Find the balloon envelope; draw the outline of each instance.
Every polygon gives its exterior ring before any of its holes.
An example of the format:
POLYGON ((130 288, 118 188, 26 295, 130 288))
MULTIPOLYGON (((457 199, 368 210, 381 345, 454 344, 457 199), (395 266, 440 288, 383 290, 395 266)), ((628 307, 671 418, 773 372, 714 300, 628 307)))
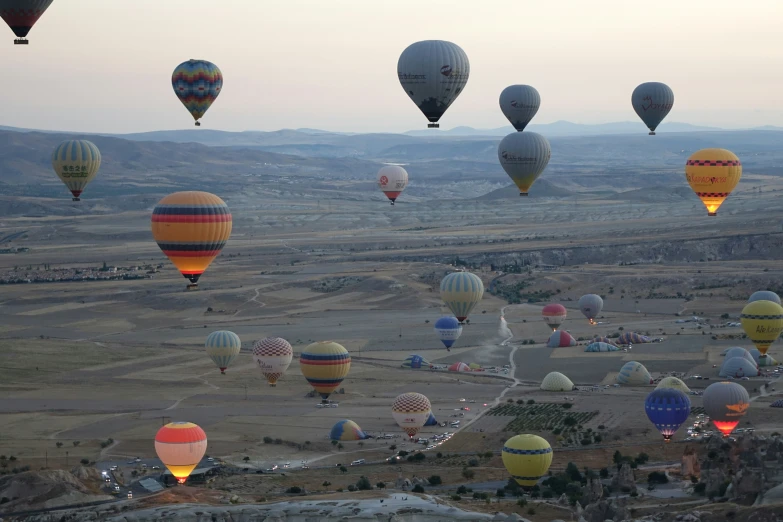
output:
POLYGON ((645 403, 645 410, 649 420, 653 423, 663 436, 667 443, 680 427, 687 419, 690 414, 691 406, 691 402, 687 395, 678 389, 670 388, 658 388, 647 396, 645 403))
POLYGON ((172 74, 172 86, 177 97, 196 121, 196 126, 200 125, 199 119, 202 118, 221 92, 223 84, 223 78, 220 69, 214 64, 208 61, 191 59, 178 65, 172 74))
POLYGON ((520 195, 527 196, 530 188, 545 169, 551 157, 551 148, 547 139, 540 135, 532 132, 518 132, 507 135, 501 142, 498 148, 498 158, 503 169, 516 185, 520 191, 520 195))
POLYGON ((430 416, 431 410, 431 404, 428 398, 422 394, 416 393, 404 393, 396 397, 392 405, 392 413, 394 420, 412 439, 424 425, 430 416))
POLYGON ((718 209, 740 181, 742 173, 742 167, 739 159, 733 152, 723 149, 712 148, 700 150, 691 155, 687 161, 685 169, 686 179, 693 190, 708 210, 708 216, 716 216, 718 209))
POLYGON ((330 341, 314 342, 306 347, 300 357, 300 369, 303 375, 310 384, 320 395, 325 403, 329 396, 342 382, 350 370, 351 360, 349 352, 340 344, 330 341))
POLYGON ((716 382, 706 388, 703 394, 703 406, 706 413, 726 438, 746 413, 749 407, 749 396, 747 390, 739 384, 730 382, 716 382))
POLYGON ((691 391, 689 387, 680 379, 672 376, 667 377, 663 377, 656 387, 656 389, 669 388, 677 389, 687 394, 691 391))
POLYGON ((536 114, 539 109, 541 100, 539 93, 534 87, 527 85, 512 85, 505 88, 501 93, 499 98, 499 102, 501 110, 517 131, 523 131, 536 114))
POLYGON ((34 25, 51 4, 54 0, 0 0, 0 16, 7 24, 19 39, 14 43, 28 43, 24 39, 34 25))
POLYGON ((398 78, 403 89, 430 122, 430 127, 437 127, 438 121, 463 90, 469 78, 470 66, 466 53, 456 44, 439 40, 428 40, 413 43, 403 51, 398 61, 398 78))
POLYGON ((542 312, 542 317, 548 326, 554 330, 556 330, 565 320, 567 316, 567 311, 565 307, 556 303, 550 304, 543 307, 542 312))
POLYGON ((530 434, 523 434, 510 438, 504 445, 502 452, 502 460, 507 470, 519 485, 527 487, 535 486, 540 479, 545 476, 551 464, 553 456, 552 448, 546 440, 538 436, 530 434))
POLYGON ((378 186, 393 204, 406 187, 408 182, 408 174, 406 170, 399 166, 383 166, 378 173, 378 186))
POLYGON ((205 343, 207 353, 224 375, 226 369, 230 364, 239 354, 241 350, 241 340, 235 333, 228 331, 218 331, 210 333, 205 343))
POLYGON ((469 272, 459 271, 450 273, 443 278, 441 282, 440 289, 441 298, 453 313, 460 323, 463 323, 475 306, 483 299, 484 289, 483 283, 479 277, 469 272))
POLYGON ((674 97, 673 91, 665 84, 658 82, 647 82, 636 87, 633 92, 631 99, 632 105, 636 113, 650 130, 650 135, 654 135, 657 127, 668 114, 673 107, 674 97))
POLYGON ((172 422, 160 428, 155 437, 155 449, 159 458, 180 484, 184 484, 188 477, 204 456, 207 448, 207 438, 205 432, 198 425, 188 422, 172 422))
POLYGON ((625 384, 633 386, 640 386, 654 383, 647 369, 641 363, 634 361, 629 361, 623 365, 617 377, 617 382, 621 384, 625 384))
POLYGON ((151 225, 153 236, 159 247, 182 274, 186 278, 195 286, 200 277, 220 252, 230 236, 232 228, 232 216, 227 206, 220 197, 206 192, 188 191, 174 193, 162 199, 155 207, 152 214, 151 225))
POLYGON ((740 319, 743 329, 748 337, 764 357, 773 342, 778 338, 783 328, 783 307, 774 302, 761 300, 762 301, 755 301, 746 305, 741 312, 740 319))
POLYGON ((442 317, 437 320, 434 326, 434 330, 445 347, 450 348, 459 338, 462 332, 462 327, 459 322, 455 317, 448 316, 442 317))
POLYGON ((773 302, 781 306, 781 298, 775 292, 769 291, 757 291, 752 294, 749 299, 748 303, 756 301, 764 300, 773 302))
POLYGON ((268 382, 270 386, 276 386, 277 381, 285 372, 291 363, 293 356, 293 349, 289 342, 284 339, 277 337, 267 337, 254 343, 253 350, 253 358, 257 365, 268 382))
POLYGON ((101 155, 96 145, 86 140, 69 140, 63 142, 56 147, 52 154, 52 165, 56 174, 72 193, 74 201, 79 201, 81 194, 89 182, 96 176, 101 164, 101 155))
POLYGON ((420 355, 412 354, 407 357, 400 366, 404 368, 417 369, 429 368, 430 362, 420 355))
POLYGON ((330 439, 340 441, 354 441, 372 438, 361 430, 361 429, 354 421, 348 420, 339 420, 332 428, 330 432, 330 439))
POLYGON ((602 310, 603 304, 602 298, 596 294, 586 294, 581 297, 578 302, 579 309, 592 325, 594 324, 594 320, 602 310))

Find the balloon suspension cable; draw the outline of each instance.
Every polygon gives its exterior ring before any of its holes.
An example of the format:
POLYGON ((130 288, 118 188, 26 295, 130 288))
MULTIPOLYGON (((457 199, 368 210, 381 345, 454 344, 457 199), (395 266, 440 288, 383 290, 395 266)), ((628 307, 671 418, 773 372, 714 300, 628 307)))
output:
POLYGON ((20 38, 19 39, 15 39, 14 42, 15 45, 28 45, 29 43, 28 39, 20 38))

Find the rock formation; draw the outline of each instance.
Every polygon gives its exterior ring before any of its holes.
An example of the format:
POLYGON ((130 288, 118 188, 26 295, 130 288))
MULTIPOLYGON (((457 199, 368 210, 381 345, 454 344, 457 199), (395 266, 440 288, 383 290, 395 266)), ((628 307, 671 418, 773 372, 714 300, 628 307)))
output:
POLYGON ((612 478, 611 484, 613 489, 623 491, 636 491, 636 485, 633 471, 629 463, 624 462, 616 474, 612 478))

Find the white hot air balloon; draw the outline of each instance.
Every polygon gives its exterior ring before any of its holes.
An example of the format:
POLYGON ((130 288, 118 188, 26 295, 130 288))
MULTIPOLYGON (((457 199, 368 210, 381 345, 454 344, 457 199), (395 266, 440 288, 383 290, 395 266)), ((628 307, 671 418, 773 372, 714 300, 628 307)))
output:
POLYGON ((391 202, 391 205, 394 205, 396 200, 406 187, 408 182, 408 173, 404 168, 394 165, 388 165, 381 168, 378 173, 378 185, 391 202))
POLYGON ((545 169, 551 157, 551 148, 547 139, 540 135, 532 132, 516 132, 506 136, 501 142, 498 149, 499 162, 505 171, 519 189, 521 196, 527 196, 530 188, 545 169))
POLYGON ((527 85, 512 85, 505 88, 500 95, 499 102, 501 110, 517 131, 523 131, 536 114, 540 106, 540 96, 538 92, 534 87, 527 85))

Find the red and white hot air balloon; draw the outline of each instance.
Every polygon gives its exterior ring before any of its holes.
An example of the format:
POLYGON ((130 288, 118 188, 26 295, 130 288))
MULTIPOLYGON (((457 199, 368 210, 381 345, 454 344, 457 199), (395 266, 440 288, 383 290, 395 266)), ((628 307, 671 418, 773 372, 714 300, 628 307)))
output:
POLYGON ((172 422, 160 428, 155 437, 155 451, 162 462, 175 478, 179 484, 184 484, 189 476, 204 457, 207 447, 207 437, 203 429, 194 423, 186 422, 172 422))
POLYGON ((378 185, 391 202, 392 206, 408 184, 408 174, 406 170, 399 166, 393 165, 388 165, 381 168, 378 173, 378 185))
POLYGON ((254 343, 253 350, 253 359, 261 370, 263 375, 267 378, 269 385, 275 387, 278 379, 282 376, 289 366, 292 360, 293 354, 293 350, 291 344, 284 339, 276 337, 268 337, 254 343))

